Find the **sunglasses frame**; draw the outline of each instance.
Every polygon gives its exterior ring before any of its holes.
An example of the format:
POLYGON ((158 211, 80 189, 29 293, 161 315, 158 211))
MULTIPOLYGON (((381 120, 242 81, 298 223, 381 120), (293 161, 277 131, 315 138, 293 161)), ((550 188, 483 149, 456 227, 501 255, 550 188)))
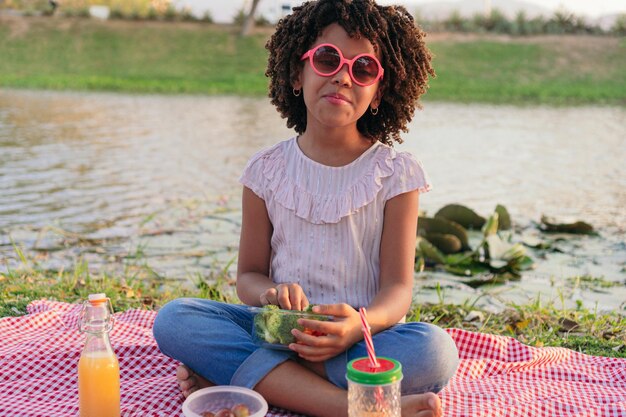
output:
POLYGON ((321 76, 328 77, 335 75, 343 68, 344 64, 348 64, 348 72, 352 81, 358 85, 364 87, 372 85, 383 78, 384 70, 381 63, 374 55, 367 53, 360 54, 351 59, 345 58, 340 48, 335 45, 328 43, 325 43, 315 46, 302 55, 301 61, 308 59, 311 66, 315 73, 321 76), (322 47, 330 47, 337 50, 340 62, 336 69, 329 73, 323 73, 317 69, 313 62, 315 52, 322 47), (356 79, 353 73, 353 65, 360 57, 367 57, 373 59, 378 66, 378 73, 371 83, 362 83, 356 79))

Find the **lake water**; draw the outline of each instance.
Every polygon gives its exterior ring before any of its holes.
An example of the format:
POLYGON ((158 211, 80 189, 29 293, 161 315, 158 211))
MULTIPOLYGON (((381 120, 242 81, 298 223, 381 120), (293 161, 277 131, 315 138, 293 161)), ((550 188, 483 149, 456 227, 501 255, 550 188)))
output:
MULTIPOLYGON (((92 271, 113 273, 148 265, 154 276, 190 281, 200 277, 210 277, 224 267, 233 274, 238 240, 241 190, 237 180, 247 160, 258 150, 293 135, 266 98, 140 95, 0 90, 0 272, 20 265, 13 242, 43 267, 53 269, 73 267, 79 258, 87 261, 92 271)), ((619 107, 529 107, 428 103, 417 113, 399 149, 412 151, 424 163, 435 189, 421 197, 421 209, 431 215, 447 203, 463 203, 487 217, 498 203, 507 206, 520 233, 538 235, 536 224, 544 214, 562 220, 583 220, 594 225, 600 237, 568 237, 562 252, 532 253, 538 268, 525 274, 520 281, 490 288, 470 289, 448 274, 417 274, 417 296, 424 300, 436 300, 438 296, 432 288, 437 280, 443 287, 446 302, 480 297, 480 305, 497 307, 501 299, 526 301, 537 296, 624 311, 626 272, 626 109, 619 107), (572 277, 591 275, 619 285, 607 289, 586 287, 572 277)))

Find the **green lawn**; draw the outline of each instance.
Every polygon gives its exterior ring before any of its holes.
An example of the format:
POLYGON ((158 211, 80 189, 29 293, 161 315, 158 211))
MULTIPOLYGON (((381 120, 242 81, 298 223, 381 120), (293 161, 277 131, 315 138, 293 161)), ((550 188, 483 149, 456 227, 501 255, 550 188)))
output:
MULTIPOLYGON (((250 37, 240 38, 236 27, 193 23, 131 22, 118 21, 102 22, 85 19, 41 18, 0 18, 0 87, 120 91, 150 93, 178 93, 264 95, 267 89, 267 80, 264 75, 267 53, 263 46, 271 30, 265 29, 250 37)), ((428 42, 435 55, 434 65, 438 75, 431 83, 431 88, 425 100, 503 103, 562 104, 606 103, 622 105, 626 103, 626 41, 622 38, 577 36, 524 38, 443 36, 435 33, 428 42)))
POLYGON ((174 24, 113 22, 109 24, 85 20, 47 21, 38 18, 42 24, 31 27, 24 33, 11 37, 9 27, 3 27, 0 31, 0 85, 16 87, 168 93, 243 94, 262 94, 266 90, 264 37, 258 36, 243 38, 237 36, 234 30, 197 24, 174 24))
POLYGON ((431 84, 430 97, 434 99, 470 102, 575 104, 573 103, 626 103, 626 44, 624 40, 605 38, 582 38, 578 50, 570 49, 576 45, 576 36, 528 39, 520 39, 514 42, 498 40, 477 40, 470 42, 432 42, 431 47, 435 55, 435 67, 439 76, 431 84))

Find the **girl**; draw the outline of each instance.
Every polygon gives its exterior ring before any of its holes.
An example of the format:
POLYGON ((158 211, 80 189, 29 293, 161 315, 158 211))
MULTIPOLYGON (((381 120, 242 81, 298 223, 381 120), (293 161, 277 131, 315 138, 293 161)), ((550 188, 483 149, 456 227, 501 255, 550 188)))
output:
POLYGON ((290 352, 257 347, 251 338, 252 316, 245 306, 224 304, 204 299, 179 299, 161 308, 154 325, 154 334, 162 352, 186 364, 178 369, 177 376, 184 395, 206 385, 238 385, 256 389, 273 405, 313 416, 347 416, 346 365, 351 358, 367 356, 357 308, 366 306, 377 354, 399 360, 403 365, 402 416, 441 416, 440 400, 435 394, 443 388, 457 367, 458 355, 453 341, 441 328, 423 323, 402 323, 411 304, 419 193, 430 189, 422 166, 409 154, 394 151, 391 144, 400 141, 399 132, 405 130, 433 72, 423 33, 403 7, 381 7, 372 0, 323 0, 306 2, 281 21, 266 46, 270 53, 266 75, 270 77, 270 99, 299 135, 256 154, 243 172, 242 222, 237 275, 237 294, 244 304, 256 306, 275 304, 284 309, 304 310, 311 302, 316 313, 335 316, 332 322, 301 320, 300 324, 326 335, 316 336, 293 330, 298 343, 289 344, 290 352))

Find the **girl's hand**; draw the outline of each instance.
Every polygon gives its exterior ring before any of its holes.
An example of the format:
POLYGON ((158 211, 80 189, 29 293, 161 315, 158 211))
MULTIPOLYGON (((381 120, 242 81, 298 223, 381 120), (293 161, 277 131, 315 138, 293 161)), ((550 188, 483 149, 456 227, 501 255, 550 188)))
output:
POLYGON ((347 304, 334 304, 330 305, 320 305, 313 307, 313 312, 317 314, 330 315, 334 316, 334 321, 325 321, 306 319, 299 319, 298 323, 305 328, 305 332, 293 328, 292 333, 299 342, 290 344, 289 348, 298 353, 301 358, 313 362, 325 361, 345 351, 363 338, 359 313, 354 308, 347 304), (322 336, 317 336, 308 333, 325 334, 322 336))
POLYGON ((266 305, 271 304, 276 305, 283 309, 292 310, 298 310, 302 311, 308 307, 309 302, 301 286, 296 283, 284 283, 268 289, 261 294, 260 301, 262 305, 266 305))

